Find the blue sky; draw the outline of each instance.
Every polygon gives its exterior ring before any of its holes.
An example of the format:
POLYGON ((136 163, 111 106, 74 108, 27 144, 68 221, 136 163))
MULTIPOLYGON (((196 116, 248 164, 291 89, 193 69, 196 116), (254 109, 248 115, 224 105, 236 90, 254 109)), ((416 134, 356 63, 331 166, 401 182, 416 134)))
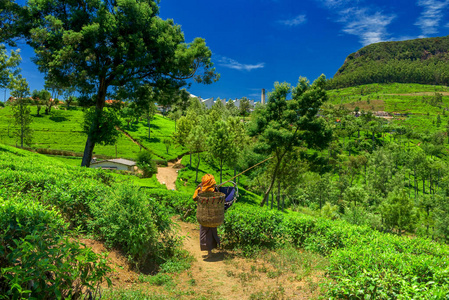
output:
MULTIPOLYGON (((270 91, 276 81, 287 81, 295 86, 300 76, 307 77, 311 82, 323 73, 329 78, 333 76, 349 54, 368 44, 385 41, 392 41, 449 35, 449 0, 379 0, 375 1, 353 0, 238 0, 218 1, 208 0, 160 0, 160 16, 164 19, 170 18, 182 27, 187 43, 198 37, 203 37, 213 53, 213 62, 222 79, 211 85, 192 84, 189 92, 203 98, 216 97, 231 99, 246 97, 259 101, 262 87, 270 91)), ((31 90, 43 88, 43 79, 29 58, 34 54, 30 48, 22 47, 22 73, 29 81, 31 90)), ((2 91, 0 99, 4 96, 2 91)))

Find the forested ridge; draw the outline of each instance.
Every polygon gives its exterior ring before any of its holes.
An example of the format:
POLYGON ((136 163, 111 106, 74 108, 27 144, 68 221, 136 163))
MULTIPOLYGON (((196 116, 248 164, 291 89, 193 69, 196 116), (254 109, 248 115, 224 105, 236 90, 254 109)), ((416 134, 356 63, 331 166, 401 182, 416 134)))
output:
POLYGON ((328 88, 348 87, 362 84, 379 83, 391 83, 395 82, 404 83, 414 83, 438 85, 447 85, 449 82, 449 73, 448 69, 449 63, 449 36, 444 37, 426 38, 395 42, 383 42, 369 45, 348 56, 343 64, 334 76, 329 82, 328 88))

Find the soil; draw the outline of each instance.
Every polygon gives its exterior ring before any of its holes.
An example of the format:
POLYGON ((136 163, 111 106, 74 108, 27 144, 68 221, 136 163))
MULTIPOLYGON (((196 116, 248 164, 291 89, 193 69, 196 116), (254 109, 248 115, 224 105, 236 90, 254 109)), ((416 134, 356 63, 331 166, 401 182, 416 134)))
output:
MULTIPOLYGON (((279 272, 263 256, 256 258, 246 258, 238 253, 220 248, 214 249, 211 257, 207 257, 207 251, 200 251, 199 240, 199 225, 185 222, 175 219, 179 236, 183 237, 183 248, 188 251, 194 260, 191 264, 191 268, 180 273, 170 274, 172 281, 172 286, 155 286, 147 282, 142 282, 139 278, 140 274, 130 267, 124 255, 115 250, 110 250, 108 257, 111 267, 115 270, 109 276, 113 284, 112 289, 120 289, 139 290, 154 296, 169 297, 168 299, 315 299, 320 295, 319 282, 324 276, 323 272, 314 271, 303 279, 297 279, 296 274, 288 272, 279 272)), ((106 251, 104 245, 100 242, 88 239, 82 239, 83 243, 92 248, 94 252, 99 253, 106 251)))
POLYGON ((168 163, 167 167, 158 167, 158 172, 156 176, 158 180, 161 184, 165 184, 168 190, 176 190, 175 182, 177 178, 178 172, 177 174, 178 169, 182 168, 181 159, 180 159, 175 162, 168 162, 168 163))

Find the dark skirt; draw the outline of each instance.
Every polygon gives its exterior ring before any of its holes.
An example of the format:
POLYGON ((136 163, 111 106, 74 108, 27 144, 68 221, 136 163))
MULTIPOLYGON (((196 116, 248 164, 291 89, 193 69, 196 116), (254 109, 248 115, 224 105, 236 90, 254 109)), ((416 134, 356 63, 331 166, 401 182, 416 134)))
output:
POLYGON ((200 245, 201 251, 206 251, 206 250, 210 251, 215 248, 220 244, 220 240, 217 233, 217 228, 215 227, 204 227, 200 225, 200 245))

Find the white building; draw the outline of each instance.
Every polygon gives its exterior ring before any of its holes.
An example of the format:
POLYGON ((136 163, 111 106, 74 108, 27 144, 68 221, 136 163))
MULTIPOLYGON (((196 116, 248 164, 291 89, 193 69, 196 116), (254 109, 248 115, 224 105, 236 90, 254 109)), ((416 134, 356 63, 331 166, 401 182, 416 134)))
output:
MULTIPOLYGON (((201 97, 196 96, 192 94, 190 94, 190 97, 199 99, 201 103, 203 103, 207 109, 210 109, 215 103, 216 102, 213 97, 211 98, 206 99, 202 99, 201 97)), ((234 100, 231 99, 227 101, 233 101, 234 105, 238 108, 240 107, 240 101, 242 100, 237 98, 234 100)), ((254 100, 249 100, 250 106, 253 108, 255 104, 254 100)), ((219 102, 220 100, 223 104, 224 106, 227 103, 225 99, 220 99, 219 102)))
POLYGON ((137 170, 137 167, 135 162, 130 160, 120 158, 118 159, 112 159, 100 161, 96 161, 94 158, 90 165, 90 168, 96 168, 109 169, 120 170, 129 171, 133 172, 137 170))

